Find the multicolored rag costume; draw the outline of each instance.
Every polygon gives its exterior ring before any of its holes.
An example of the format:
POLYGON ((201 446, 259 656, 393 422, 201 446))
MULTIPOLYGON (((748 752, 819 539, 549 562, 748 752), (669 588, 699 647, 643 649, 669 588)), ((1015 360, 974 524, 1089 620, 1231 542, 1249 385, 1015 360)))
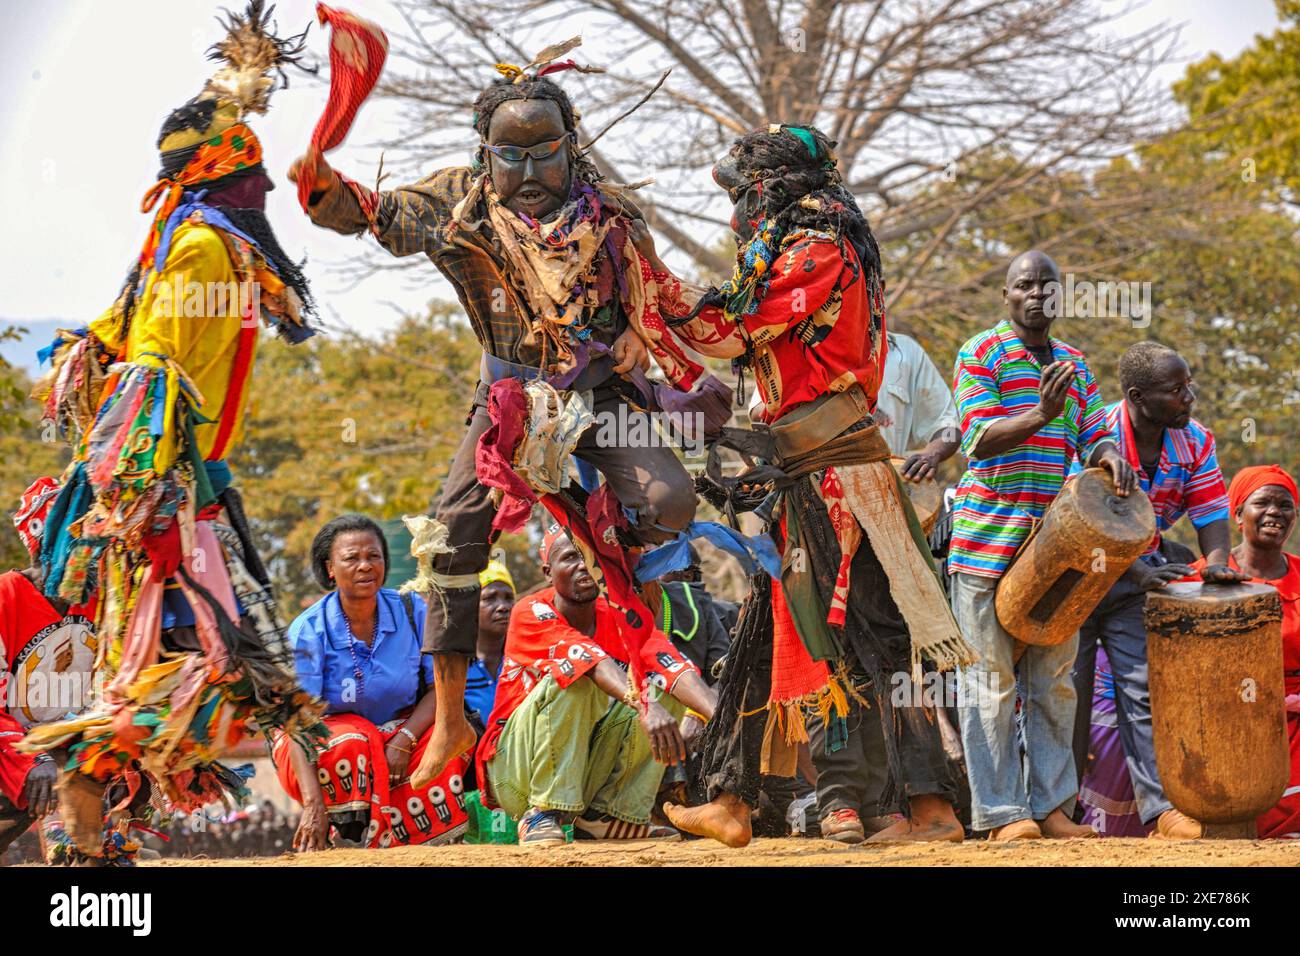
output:
POLYGON ((878 249, 857 206, 841 185, 832 146, 821 134, 803 127, 773 126, 740 140, 732 156, 766 151, 791 154, 773 167, 751 165, 740 183, 719 181, 739 195, 755 188, 769 197, 750 239, 739 246, 733 278, 687 310, 671 275, 652 273, 662 312, 681 341, 706 355, 732 358, 741 369, 752 368, 763 400, 762 425, 751 432, 725 428, 710 457, 705 497, 729 512, 758 508, 784 553, 779 581, 760 574, 743 609, 721 684, 719 709, 704 739, 708 799, 726 790, 755 805, 758 771, 794 775, 794 744, 805 740, 804 707, 841 726, 827 746, 841 745, 849 695, 867 694, 881 722, 889 763, 889 801, 905 809, 898 797, 929 793, 956 798, 932 714, 921 708, 895 708, 890 701, 895 673, 919 678, 924 666, 948 668, 968 662, 973 656, 955 627, 917 519, 889 461, 890 451, 869 418, 882 380, 886 349, 883 281, 878 249), (763 462, 738 479, 722 479, 716 453, 719 447, 731 447, 763 462), (771 481, 774 491, 766 502, 746 501, 737 483, 771 481))
POLYGON ((61 334, 45 355, 54 365, 33 393, 75 449, 47 518, 40 556, 46 594, 78 605, 97 600, 95 675, 103 690, 82 713, 31 729, 22 749, 66 752, 64 771, 102 786, 124 774, 134 792, 145 770, 173 807, 193 809, 242 786, 239 777, 215 762, 248 734, 279 728, 310 743, 318 728, 319 706, 299 686, 267 574, 254 546, 225 458, 240 438, 260 324, 264 321, 293 343, 313 334, 302 315, 312 304, 303 276, 279 248, 258 206, 245 198, 266 191, 260 143, 242 119, 248 112, 265 112, 274 70, 294 59, 297 41, 274 38, 261 2, 252 2, 245 17, 231 16, 227 36, 213 55, 224 63, 200 95, 167 118, 159 138, 163 169, 141 208, 157 210, 137 264, 118 301, 87 328, 61 334))

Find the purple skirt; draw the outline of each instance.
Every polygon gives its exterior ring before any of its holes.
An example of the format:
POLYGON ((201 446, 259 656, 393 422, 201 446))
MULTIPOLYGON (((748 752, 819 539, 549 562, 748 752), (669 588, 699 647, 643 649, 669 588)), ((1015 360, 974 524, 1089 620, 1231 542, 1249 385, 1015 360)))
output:
POLYGON ((1101 837, 1145 837, 1152 828, 1142 825, 1127 766, 1127 761, 1118 729, 1113 680, 1104 650, 1099 647, 1097 653, 1088 766, 1080 786, 1079 801, 1084 808, 1082 822, 1098 831, 1101 837))

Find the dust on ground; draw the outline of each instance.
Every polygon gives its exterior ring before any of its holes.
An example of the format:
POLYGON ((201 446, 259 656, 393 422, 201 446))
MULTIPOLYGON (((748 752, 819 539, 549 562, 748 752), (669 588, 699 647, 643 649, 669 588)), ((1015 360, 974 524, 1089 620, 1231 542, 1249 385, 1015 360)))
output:
POLYGON ((1200 840, 1179 843, 1144 839, 1050 840, 995 844, 983 840, 954 844, 844 846, 827 840, 791 839, 757 839, 743 849, 730 849, 705 839, 671 843, 639 842, 582 842, 556 847, 461 845, 433 847, 397 847, 384 850, 340 849, 310 854, 225 860, 169 859, 143 864, 160 867, 218 866, 418 867, 623 866, 729 867, 888 866, 906 867, 959 866, 1093 866, 1300 866, 1300 841, 1200 840))

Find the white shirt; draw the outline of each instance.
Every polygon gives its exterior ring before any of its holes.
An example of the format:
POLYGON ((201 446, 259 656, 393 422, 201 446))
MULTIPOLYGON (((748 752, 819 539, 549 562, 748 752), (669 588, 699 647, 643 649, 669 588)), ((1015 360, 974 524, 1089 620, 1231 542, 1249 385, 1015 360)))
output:
POLYGON ((884 379, 877 398, 877 407, 892 420, 892 424, 880 430, 894 456, 903 456, 926 445, 939 429, 958 427, 957 410, 949 385, 919 343, 909 336, 894 332, 887 332, 888 346, 884 379))

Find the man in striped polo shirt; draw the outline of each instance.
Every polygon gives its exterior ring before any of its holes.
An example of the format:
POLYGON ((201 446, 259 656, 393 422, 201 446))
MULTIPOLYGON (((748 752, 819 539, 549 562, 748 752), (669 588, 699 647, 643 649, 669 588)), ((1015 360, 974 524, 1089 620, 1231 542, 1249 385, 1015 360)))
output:
POLYGON ((1061 282, 1056 264, 1043 252, 1031 251, 1019 255, 1009 267, 1003 293, 1009 317, 966 343, 956 357, 954 386, 962 432, 962 452, 971 460, 957 490, 949 564, 953 610, 966 640, 978 650, 982 659, 961 671, 961 729, 972 796, 972 825, 996 840, 1093 836, 1095 832, 1068 819, 1078 789, 1071 743, 1077 697, 1069 675, 1077 652, 1077 637, 1056 646, 1030 646, 1016 664, 1014 639, 999 625, 994 608, 995 589, 1017 549, 1059 491, 1074 459, 1109 470, 1121 495, 1128 495, 1136 483, 1133 469, 1117 449, 1094 378, 1081 352, 1049 335, 1061 282), (1016 672, 1020 677, 1026 752, 1023 772, 1016 732, 1016 672))
POLYGON ((1174 809, 1164 794, 1157 771, 1152 731, 1144 617, 1145 593, 1192 573, 1192 567, 1167 561, 1161 550, 1161 535, 1186 514, 1196 529, 1199 547, 1207 562, 1200 576, 1207 582, 1244 581, 1245 576, 1227 567, 1230 539, 1228 499, 1212 433, 1190 416, 1196 400, 1189 366, 1175 350, 1152 341, 1142 341, 1129 348, 1121 358, 1117 369, 1124 398, 1106 408, 1107 427, 1116 437, 1120 451, 1134 470, 1154 509, 1158 530, 1147 551, 1112 588, 1082 627, 1073 678, 1078 700, 1074 734, 1075 771, 1081 778, 1088 751, 1097 646, 1104 648, 1115 680, 1117 723, 1142 823, 1156 825, 1154 835, 1169 839, 1198 839, 1204 834, 1201 824, 1174 809))

